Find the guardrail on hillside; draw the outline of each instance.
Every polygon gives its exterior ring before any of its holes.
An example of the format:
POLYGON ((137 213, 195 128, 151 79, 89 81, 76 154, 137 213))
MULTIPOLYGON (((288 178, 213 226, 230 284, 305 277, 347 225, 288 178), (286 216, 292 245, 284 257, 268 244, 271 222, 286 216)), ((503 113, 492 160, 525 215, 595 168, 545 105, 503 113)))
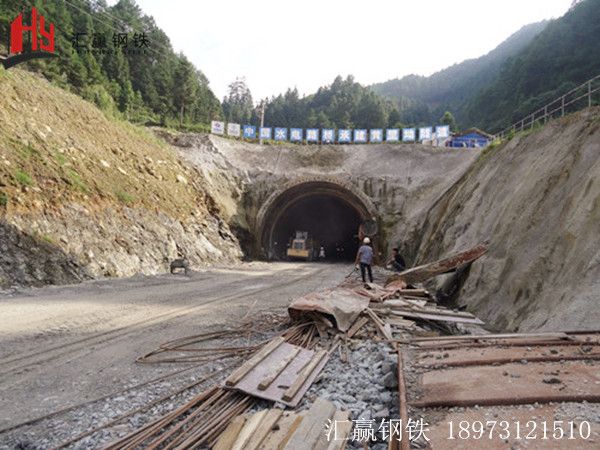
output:
POLYGON ((548 121, 556 117, 563 117, 566 113, 575 111, 592 106, 592 95, 600 90, 600 74, 577 87, 532 113, 510 126, 495 135, 495 137, 501 139, 505 137, 510 133, 514 133, 533 128, 535 124, 539 122, 544 124, 548 121))

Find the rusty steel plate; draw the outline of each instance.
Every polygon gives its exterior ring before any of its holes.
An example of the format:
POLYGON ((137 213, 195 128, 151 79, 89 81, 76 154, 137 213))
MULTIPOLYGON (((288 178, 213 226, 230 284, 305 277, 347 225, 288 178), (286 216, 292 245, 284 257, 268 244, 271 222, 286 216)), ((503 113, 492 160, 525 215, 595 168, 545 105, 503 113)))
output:
POLYGON ((237 383, 233 386, 225 388, 237 390, 256 397, 282 403, 291 407, 295 407, 318 375, 327 362, 328 356, 324 357, 311 373, 297 393, 290 401, 284 401, 282 398, 285 392, 293 383, 297 378, 299 373, 304 367, 314 356, 315 352, 286 343, 282 343, 263 360, 254 367, 237 383), (296 349, 300 349, 299 352, 266 390, 258 390, 258 384, 266 377, 271 374, 272 370, 288 355, 296 349))
POLYGON ((450 350, 428 351, 421 351, 417 357, 417 365, 425 367, 448 366, 459 366, 504 364, 512 362, 546 360, 553 360, 600 359, 600 346, 595 346, 582 344, 578 346, 566 345, 542 346, 502 347, 495 346, 458 348, 450 350))
POLYGON ((492 366, 461 367, 428 371, 420 376, 422 397, 409 399, 409 403, 416 407, 493 405, 546 403, 552 401, 581 401, 600 402, 600 365, 595 361, 566 361, 566 362, 511 364, 492 366))

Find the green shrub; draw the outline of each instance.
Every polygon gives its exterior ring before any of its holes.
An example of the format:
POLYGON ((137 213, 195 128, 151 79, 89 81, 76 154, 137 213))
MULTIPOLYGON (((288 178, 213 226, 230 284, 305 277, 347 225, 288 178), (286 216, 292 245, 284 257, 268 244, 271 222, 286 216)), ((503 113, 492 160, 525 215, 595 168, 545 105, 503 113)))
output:
POLYGON ((85 193, 89 191, 87 184, 82 180, 80 175, 74 170, 70 169, 67 173, 69 179, 72 185, 77 189, 85 193))
POLYGON ((118 200, 127 205, 131 204, 135 201, 135 197, 128 193, 123 191, 117 191, 116 194, 118 200))
POLYGON ((57 242, 50 236, 45 234, 41 236, 41 240, 46 243, 54 245, 57 242))
POLYGON ((1 191, 0 192, 0 207, 1 207, 5 208, 8 204, 8 196, 5 192, 1 191))
POLYGON ((22 170, 17 170, 15 177, 16 181, 22 185, 26 186, 30 186, 34 183, 30 175, 26 172, 22 170))
POLYGON ((60 166, 64 166, 66 164, 67 160, 65 156, 63 154, 57 153, 55 156, 55 157, 57 161, 60 166))

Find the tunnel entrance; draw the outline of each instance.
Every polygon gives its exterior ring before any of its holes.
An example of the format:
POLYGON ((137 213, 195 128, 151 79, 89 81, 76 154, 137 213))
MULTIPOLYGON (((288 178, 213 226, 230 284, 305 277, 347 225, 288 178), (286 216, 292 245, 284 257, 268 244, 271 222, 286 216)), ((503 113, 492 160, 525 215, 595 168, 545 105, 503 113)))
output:
POLYGON ((372 204, 363 194, 339 183, 328 181, 310 181, 296 184, 272 195, 263 206, 259 214, 261 254, 270 260, 306 259, 304 258, 289 258, 287 249, 294 246, 293 239, 297 232, 308 232, 309 259, 318 260, 319 248, 323 247, 326 261, 353 261, 360 241, 366 232, 373 240, 375 246, 377 241, 376 221, 372 204))
POLYGON ((322 246, 325 252, 325 259, 331 261, 341 260, 348 261, 354 257, 358 248, 358 241, 359 227, 362 221, 359 213, 348 204, 337 198, 324 195, 316 195, 303 198, 288 206, 274 225, 272 235, 272 255, 274 259, 286 259, 287 246, 291 245, 290 240, 294 235, 296 231, 306 231, 313 245, 313 255, 316 259, 318 250, 322 246))

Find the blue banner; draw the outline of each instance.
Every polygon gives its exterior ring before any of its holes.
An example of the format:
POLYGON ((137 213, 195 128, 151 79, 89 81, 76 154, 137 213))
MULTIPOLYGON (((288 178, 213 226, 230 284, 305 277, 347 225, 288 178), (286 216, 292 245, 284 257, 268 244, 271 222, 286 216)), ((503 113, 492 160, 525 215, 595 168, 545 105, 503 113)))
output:
POLYGON ((290 131, 290 141, 299 142, 297 141, 302 141, 303 137, 303 129, 299 128, 291 128, 290 131))
POLYGON ((276 128, 275 129, 275 141, 286 141, 287 139, 287 128, 282 128, 278 127, 276 128))
MULTIPOLYGON (((402 141, 406 142, 427 141, 444 140, 452 136, 448 125, 414 128, 360 129, 337 129, 337 143, 380 143, 384 141, 390 143, 402 141)), ((280 127, 258 127, 251 125, 243 125, 228 123, 226 129, 228 135, 239 137, 241 131, 243 138, 252 139, 259 137, 267 140, 301 142, 305 139, 312 143, 334 143, 336 139, 336 130, 332 128, 310 128, 306 129, 298 128, 290 128, 288 138, 288 128, 280 127)), ((224 134, 225 128, 225 122, 211 121, 211 134, 224 134)))
POLYGON ((392 129, 387 129, 386 132, 386 141, 389 142, 398 142, 400 138, 400 130, 396 128, 392 129))
POLYGON ((344 143, 348 143, 351 142, 351 130, 349 129, 342 129, 338 130, 338 142, 344 143))
POLYGON ((256 127, 251 125, 244 125, 243 128, 243 137, 246 138, 252 139, 256 138, 256 127))
POLYGON ((357 143, 366 143, 367 141, 367 130, 365 129, 355 129, 354 132, 354 142, 357 143))
POLYGON ((318 142, 319 140, 319 129, 313 128, 311 128, 306 130, 306 138, 307 142, 318 142))

